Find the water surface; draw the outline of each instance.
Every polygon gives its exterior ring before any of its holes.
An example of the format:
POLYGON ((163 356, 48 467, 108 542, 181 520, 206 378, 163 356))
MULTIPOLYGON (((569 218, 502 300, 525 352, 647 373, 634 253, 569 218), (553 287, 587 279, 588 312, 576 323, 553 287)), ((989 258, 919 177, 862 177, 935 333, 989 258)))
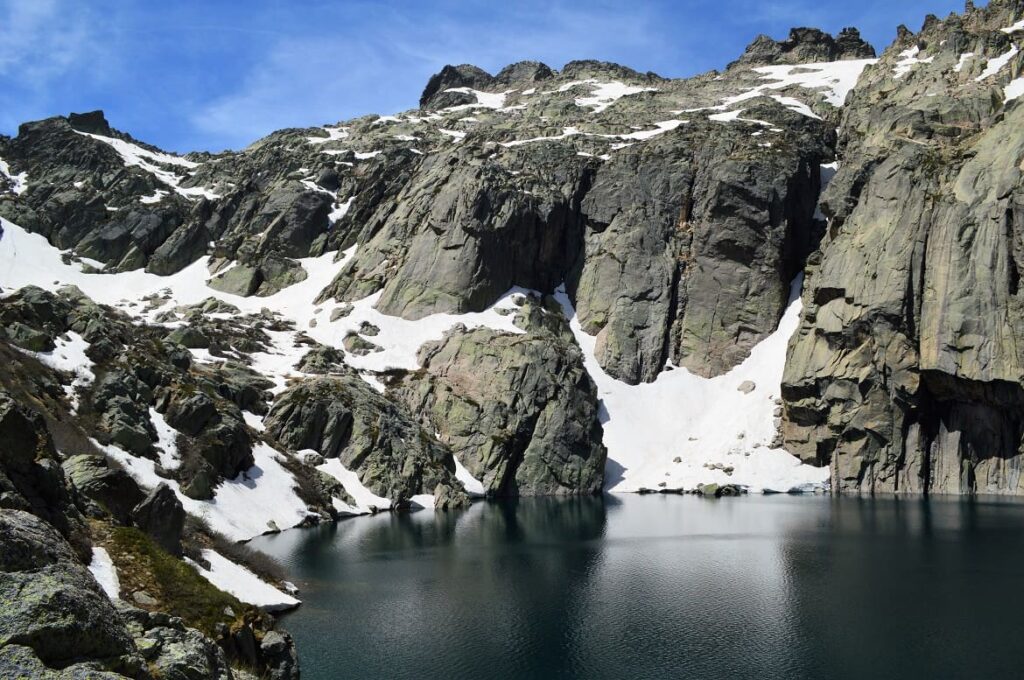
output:
POLYGON ((298 641, 304 680, 336 678, 636 678, 700 676, 710 678, 954 678, 1021 677, 1024 597, 1024 504, 972 501, 871 500, 776 496, 717 500, 671 496, 608 496, 583 499, 532 499, 509 503, 478 503, 466 512, 387 514, 256 539, 254 546, 279 558, 301 589, 304 606, 283 621, 298 641))

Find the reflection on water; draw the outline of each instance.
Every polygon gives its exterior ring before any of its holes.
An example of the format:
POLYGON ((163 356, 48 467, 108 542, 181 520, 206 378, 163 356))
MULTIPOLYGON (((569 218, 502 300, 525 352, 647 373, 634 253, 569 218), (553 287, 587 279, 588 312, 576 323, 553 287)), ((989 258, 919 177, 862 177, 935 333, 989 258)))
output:
POLYGON ((253 545, 280 558, 303 590, 304 605, 284 622, 299 642, 304 678, 639 678, 701 674, 707 677, 799 678, 804 677, 1009 677, 1017 674, 1016 646, 1021 635, 1019 587, 1024 563, 1024 506, 1010 503, 762 497, 707 501, 696 497, 629 496, 579 499, 527 499, 506 503, 481 503, 464 512, 387 514, 260 538, 253 545))

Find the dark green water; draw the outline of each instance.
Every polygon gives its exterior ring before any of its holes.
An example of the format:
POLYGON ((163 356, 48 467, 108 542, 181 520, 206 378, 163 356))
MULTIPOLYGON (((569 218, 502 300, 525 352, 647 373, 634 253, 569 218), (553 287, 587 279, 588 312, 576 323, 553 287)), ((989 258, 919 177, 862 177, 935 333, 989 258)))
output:
POLYGON ((601 499, 532 500, 511 504, 478 504, 464 513, 421 512, 350 520, 330 526, 260 538, 253 545, 282 560, 302 590, 303 606, 284 621, 299 643, 304 680, 344 678, 683 678, 1024 678, 1024 505, 1008 503, 761 497, 707 501, 695 497, 627 496, 601 499))

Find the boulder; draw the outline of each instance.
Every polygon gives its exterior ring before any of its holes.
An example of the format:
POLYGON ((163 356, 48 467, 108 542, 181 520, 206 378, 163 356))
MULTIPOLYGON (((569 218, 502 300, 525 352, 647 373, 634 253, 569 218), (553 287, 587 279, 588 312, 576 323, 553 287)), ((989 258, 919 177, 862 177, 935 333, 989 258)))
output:
POLYGON ((294 384, 279 395, 265 420, 266 433, 290 451, 311 450, 326 458, 339 458, 345 467, 356 472, 364 485, 373 492, 397 503, 405 501, 417 494, 432 493, 439 484, 458 485, 454 478, 454 462, 448 449, 421 427, 404 407, 390 400, 350 370, 338 376, 310 378, 294 384))
POLYGON ((112 604, 89 572, 78 560, 71 547, 54 528, 35 516, 15 510, 0 510, 0 603, 0 650, 9 644, 31 648, 41 662, 51 667, 61 668, 84 660, 102 660, 115 665, 124 657, 134 656, 136 652, 134 644, 112 604))
POLYGON ((0 389, 0 507, 31 512, 49 522, 73 545, 80 558, 87 559, 91 547, 84 519, 69 491, 62 468, 56 459, 56 452, 44 420, 38 412, 21 405, 0 389))
POLYGON ((83 454, 68 458, 62 465, 64 473, 76 490, 103 508, 120 524, 127 524, 130 520, 132 509, 144 498, 144 494, 132 477, 122 469, 110 467, 105 457, 83 454))
POLYGON ((133 374, 122 368, 117 368, 108 372, 98 379, 91 393, 92 406, 99 415, 99 428, 107 434, 112 442, 134 455, 147 455, 152 451, 153 443, 156 439, 156 433, 150 420, 148 409, 153 397, 151 389, 133 374))
POLYGON ((298 680, 299 674, 299 663, 295 643, 286 631, 272 630, 265 634, 260 644, 260 657, 267 670, 269 680, 298 680))
POLYGON ((161 483, 148 494, 131 512, 131 518, 136 527, 148 534, 155 542, 172 555, 180 556, 182 552, 181 540, 185 519, 185 512, 181 502, 175 493, 167 484, 161 483))
POLYGON ((150 653, 153 657, 151 664, 161 678, 168 680, 195 680, 199 678, 214 680, 231 680, 233 674, 222 650, 210 640, 194 629, 162 626, 156 626, 146 631, 145 639, 150 642, 150 653))
POLYGON ((344 351, 340 349, 322 345, 318 345, 303 356, 296 368, 304 373, 319 374, 324 374, 340 372, 344 370, 344 351))

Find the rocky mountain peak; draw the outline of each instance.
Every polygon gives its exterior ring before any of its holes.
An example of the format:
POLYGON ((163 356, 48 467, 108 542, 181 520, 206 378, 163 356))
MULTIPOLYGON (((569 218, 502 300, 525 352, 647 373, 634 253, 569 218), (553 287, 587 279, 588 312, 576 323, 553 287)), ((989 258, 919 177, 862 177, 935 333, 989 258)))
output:
POLYGON ((73 129, 82 132, 107 136, 112 136, 113 132, 102 110, 96 110, 91 112, 81 113, 70 113, 68 117, 68 122, 73 129))
POLYGON ((571 79, 579 79, 591 77, 609 78, 632 81, 648 81, 663 80, 660 76, 651 72, 641 73, 631 68, 610 62, 595 60, 575 60, 566 64, 560 72, 561 76, 571 79))
POLYGON ((455 105, 462 102, 451 103, 437 99, 439 95, 443 97, 448 89, 468 87, 475 89, 485 89, 494 85, 496 81, 493 76, 479 67, 469 64, 447 65, 430 78, 420 98, 420 108, 434 108, 455 105))
POLYGON ((788 38, 782 41, 777 41, 766 35, 759 35, 746 49, 741 58, 728 66, 731 68, 738 65, 747 66, 781 64, 794 64, 875 58, 876 54, 874 48, 862 39, 858 29, 850 27, 844 29, 835 37, 816 28, 798 27, 790 30, 788 38))
POLYGON ((495 79, 502 84, 508 84, 520 82, 536 82, 552 78, 556 75, 554 71, 544 63, 533 61, 521 61, 509 65, 503 68, 498 74, 495 79))
POLYGON ((476 102, 475 95, 463 90, 500 91, 515 87, 526 90, 533 88, 536 83, 556 78, 567 80, 583 80, 590 79, 627 81, 633 83, 647 83, 666 80, 654 73, 643 73, 619 64, 596 60, 575 60, 566 64, 561 71, 556 71, 542 62, 528 60, 513 63, 505 67, 495 76, 474 65, 465 64, 456 66, 448 65, 431 77, 420 98, 420 109, 437 110, 476 102))

